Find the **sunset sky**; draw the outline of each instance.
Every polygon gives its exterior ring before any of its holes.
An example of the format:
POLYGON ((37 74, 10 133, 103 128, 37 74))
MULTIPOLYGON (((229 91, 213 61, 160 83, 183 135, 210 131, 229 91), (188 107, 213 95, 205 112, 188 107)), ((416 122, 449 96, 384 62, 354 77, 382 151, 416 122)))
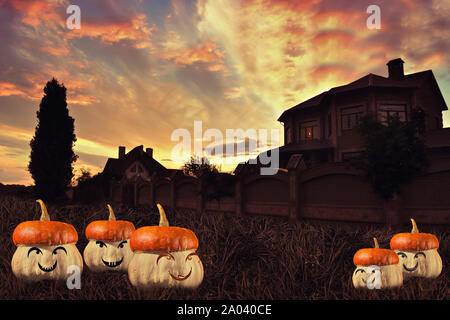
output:
MULTIPOLYGON (((102 170, 108 157, 117 157, 117 146, 124 145, 129 150, 138 145, 154 148, 154 157, 168 168, 176 168, 181 165, 170 160, 171 150, 177 144, 169 139, 174 129, 185 128, 192 132, 194 121, 202 121, 204 128, 229 129, 283 129, 277 119, 284 110, 332 87, 345 84, 370 73, 387 76, 387 60, 401 57, 405 62, 405 74, 432 69, 446 101, 450 104, 450 1, 400 0, 396 1, 314 0, 209 0, 107 1, 81 0, 71 3, 65 0, 0 0, 0 183, 32 184, 27 168, 30 150, 29 143, 37 123, 36 115, 46 82, 54 77, 67 87, 70 114, 75 120, 76 145, 74 150, 79 157, 74 169, 86 168, 95 173, 102 170), (81 30, 71 30, 66 27, 66 8, 71 4, 77 4, 81 10, 81 30), (366 7, 375 3, 381 7, 381 30, 368 30, 366 7)), ((444 112, 444 126, 450 126, 450 112, 444 112)))

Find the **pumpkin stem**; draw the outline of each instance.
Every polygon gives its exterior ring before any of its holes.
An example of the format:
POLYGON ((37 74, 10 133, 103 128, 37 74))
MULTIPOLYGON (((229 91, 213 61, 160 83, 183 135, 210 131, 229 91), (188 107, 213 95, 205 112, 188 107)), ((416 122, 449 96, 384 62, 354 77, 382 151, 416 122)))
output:
POLYGON ((157 204, 157 205, 159 212, 160 215, 159 226, 169 226, 169 222, 168 221, 164 210, 162 206, 158 203, 157 204))
POLYGON ((375 237, 373 238, 374 242, 374 248, 378 249, 379 248, 379 244, 376 238, 375 237))
POLYGON ((41 199, 39 199, 35 201, 40 204, 41 210, 41 214, 40 221, 50 221, 50 217, 48 213, 47 209, 44 203, 41 199))
POLYGON ((107 220, 111 221, 115 221, 116 219, 114 212, 112 208, 108 203, 107 205, 109 212, 109 219, 107 220))
POLYGON ((416 223, 414 219, 411 218, 410 220, 411 220, 413 228, 412 226, 411 234, 412 233, 419 233, 419 231, 416 223))

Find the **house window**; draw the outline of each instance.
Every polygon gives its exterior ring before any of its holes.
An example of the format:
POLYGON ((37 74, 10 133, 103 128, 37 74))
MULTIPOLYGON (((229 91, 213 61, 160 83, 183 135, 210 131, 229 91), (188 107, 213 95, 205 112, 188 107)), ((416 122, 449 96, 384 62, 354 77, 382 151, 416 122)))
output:
POLYGON ((300 124, 300 140, 303 141, 315 139, 319 139, 319 129, 318 122, 316 121, 308 121, 310 122, 305 122, 300 124))
POLYGON ((355 107, 345 108, 341 109, 341 124, 342 130, 347 130, 351 129, 357 125, 359 121, 362 116, 363 111, 363 107, 361 106, 357 106, 359 107, 355 107))
POLYGON ((383 123, 386 123, 387 119, 390 117, 398 116, 399 120, 403 122, 406 121, 406 106, 404 105, 381 105, 378 111, 379 121, 383 123))
POLYGON ((327 119, 328 135, 329 136, 331 136, 332 132, 332 120, 331 113, 328 113, 327 119))
POLYGON ((287 127, 286 130, 286 144, 288 144, 292 143, 292 129, 289 127, 287 127))

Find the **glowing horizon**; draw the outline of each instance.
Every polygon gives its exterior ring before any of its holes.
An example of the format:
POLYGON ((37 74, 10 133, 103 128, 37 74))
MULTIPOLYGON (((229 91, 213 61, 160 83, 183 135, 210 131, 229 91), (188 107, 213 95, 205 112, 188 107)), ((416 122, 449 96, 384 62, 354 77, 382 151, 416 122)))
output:
MULTIPOLYGON (((139 145, 154 148, 154 158, 169 168, 178 168, 183 164, 170 161, 171 150, 177 144, 170 139, 173 130, 185 128, 193 133, 193 121, 202 120, 205 129, 215 128, 223 132, 227 129, 283 129, 277 119, 283 111, 330 88, 351 82, 370 73, 387 76, 386 61, 400 57, 405 60, 405 74, 432 69, 445 100, 450 101, 449 51, 450 47, 450 4, 446 2, 410 0, 377 2, 381 9, 381 30, 369 30, 366 25, 368 1, 307 0, 303 1, 273 0, 223 0, 119 1, 95 2, 84 0, 77 3, 81 10, 81 30, 69 30, 66 26, 66 8, 71 4, 66 0, 5 0, 0 5, 0 38, 2 42, 0 76, 0 182, 6 184, 31 184, 32 180, 27 170, 30 150, 29 146, 36 124, 36 115, 46 82, 53 77, 66 86, 70 114, 75 120, 75 153, 80 155, 74 169, 87 168, 94 174, 102 170, 108 157, 117 157, 117 147, 124 145, 129 150, 139 145)), ((443 112, 444 127, 450 126, 450 112, 443 112)), ((231 172, 238 162, 221 169, 231 172)), ((253 158, 263 148, 248 155, 253 158)))

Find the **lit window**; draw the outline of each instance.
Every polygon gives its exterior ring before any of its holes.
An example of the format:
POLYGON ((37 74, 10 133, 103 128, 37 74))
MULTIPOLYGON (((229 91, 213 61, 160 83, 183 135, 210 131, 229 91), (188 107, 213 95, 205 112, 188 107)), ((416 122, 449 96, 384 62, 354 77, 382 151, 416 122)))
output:
POLYGON ((317 121, 308 121, 310 122, 305 122, 300 124, 300 140, 304 141, 306 140, 319 139, 319 127, 317 121))

